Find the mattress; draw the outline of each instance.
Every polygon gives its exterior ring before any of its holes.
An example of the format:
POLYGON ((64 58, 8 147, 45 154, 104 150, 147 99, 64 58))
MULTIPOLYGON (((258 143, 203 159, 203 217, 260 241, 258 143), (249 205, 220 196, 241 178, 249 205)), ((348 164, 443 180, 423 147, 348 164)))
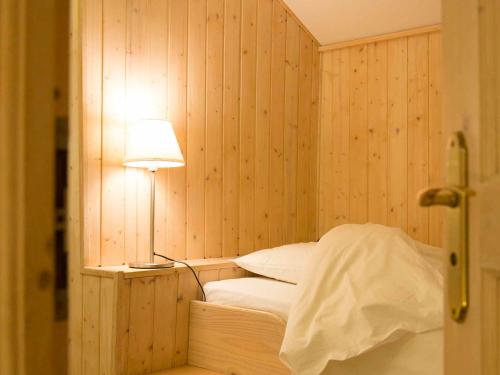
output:
POLYGON ((207 302, 217 304, 233 306, 273 313, 285 320, 287 320, 290 307, 296 291, 296 285, 276 280, 263 277, 250 277, 207 282, 204 287, 207 302))

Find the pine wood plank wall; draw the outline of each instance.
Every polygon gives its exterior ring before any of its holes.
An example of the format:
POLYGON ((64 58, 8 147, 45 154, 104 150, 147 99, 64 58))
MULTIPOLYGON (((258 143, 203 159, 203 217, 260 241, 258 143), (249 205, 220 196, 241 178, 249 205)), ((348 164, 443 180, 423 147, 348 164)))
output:
POLYGON ((178 258, 195 258, 229 256, 247 253, 255 249, 316 238, 317 177, 316 173, 319 64, 318 44, 280 0, 83 0, 83 53, 84 265, 113 265, 146 258, 149 238, 149 180, 146 171, 121 167, 124 150, 124 133, 128 121, 136 117, 169 119, 173 124, 187 164, 185 168, 158 171, 155 228, 155 246, 158 252, 178 258))
POLYGON ((441 32, 427 32, 421 34, 357 45, 322 52, 320 115, 319 178, 319 199, 318 222, 320 236, 338 224, 373 222, 402 228, 417 240, 435 245, 441 245, 441 230, 443 223, 443 211, 438 208, 418 208, 416 200, 417 192, 422 188, 443 184, 443 157, 445 146, 442 135, 441 112, 441 32))

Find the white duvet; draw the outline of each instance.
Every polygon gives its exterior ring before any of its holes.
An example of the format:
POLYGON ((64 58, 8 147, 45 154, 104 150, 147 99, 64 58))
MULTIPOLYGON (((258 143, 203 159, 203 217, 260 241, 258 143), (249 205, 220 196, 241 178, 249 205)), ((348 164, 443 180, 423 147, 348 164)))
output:
POLYGON ((423 258, 412 239, 399 229, 373 224, 337 226, 321 238, 310 260, 303 279, 299 282, 296 298, 292 305, 279 358, 297 375, 320 374, 330 360, 343 360, 354 357, 374 348, 397 339, 408 333, 420 333, 442 327, 442 275, 423 258))

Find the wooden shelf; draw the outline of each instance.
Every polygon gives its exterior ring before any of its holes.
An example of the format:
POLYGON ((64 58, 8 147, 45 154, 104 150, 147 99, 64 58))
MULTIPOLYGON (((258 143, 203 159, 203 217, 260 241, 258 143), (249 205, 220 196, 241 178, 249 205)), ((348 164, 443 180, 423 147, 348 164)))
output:
MULTIPOLYGON (((156 269, 134 269, 125 265, 93 267, 87 266, 82 269, 82 274, 85 275, 114 278, 118 274, 122 274, 125 279, 140 277, 158 276, 171 274, 176 272, 180 273, 189 271, 187 267, 180 263, 175 263, 175 266, 170 268, 156 269)), ((187 260, 186 262, 197 271, 216 269, 231 268, 238 266, 231 260, 235 258, 208 258, 206 259, 197 259, 187 260)))

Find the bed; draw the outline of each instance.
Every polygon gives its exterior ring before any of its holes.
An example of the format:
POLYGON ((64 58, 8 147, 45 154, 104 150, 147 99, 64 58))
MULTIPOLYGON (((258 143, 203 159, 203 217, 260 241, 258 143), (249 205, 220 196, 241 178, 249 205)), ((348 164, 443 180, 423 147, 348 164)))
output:
MULTIPOLYGON (((262 277, 249 277, 209 282, 205 286, 207 303, 197 301, 192 303, 192 329, 190 337, 190 361, 195 360, 193 364, 230 374, 266 374, 291 373, 277 359, 282 337, 296 285, 262 277), (256 353, 250 357, 248 343, 241 337, 241 347, 231 340, 240 340, 235 336, 252 334, 241 327, 254 327, 255 322, 259 322, 261 337, 257 334, 253 337, 256 353), (259 348, 271 354, 278 361, 275 362, 258 352, 259 348), (263 331, 267 325, 274 325, 273 336, 263 331), (200 352, 206 352, 206 356, 200 356, 200 352), (204 338, 208 340, 203 343, 199 340, 204 338), (211 348, 208 352, 205 345, 211 348), (225 327, 225 332, 220 330, 225 327)), ((443 333, 441 329, 404 338, 368 352, 362 355, 346 361, 331 361, 323 374, 342 375, 363 374, 361 375, 382 374, 390 375, 437 374, 442 373, 442 347, 443 333)))
MULTIPOLYGON (((298 292, 298 285, 264 277, 247 277, 245 278, 216 281, 205 284, 207 302, 195 301, 191 302, 189 349, 188 359, 191 364, 227 374, 291 374, 290 370, 280 361, 279 356, 292 303, 298 292)), ((443 373, 442 349, 443 345, 443 329, 434 329, 423 333, 407 334, 401 338, 369 350, 360 355, 341 361, 329 361, 322 374, 343 375, 359 374, 364 375, 392 375, 401 374, 412 375, 431 374, 435 375, 443 373)), ((333 342, 335 337, 328 337, 333 342)))

